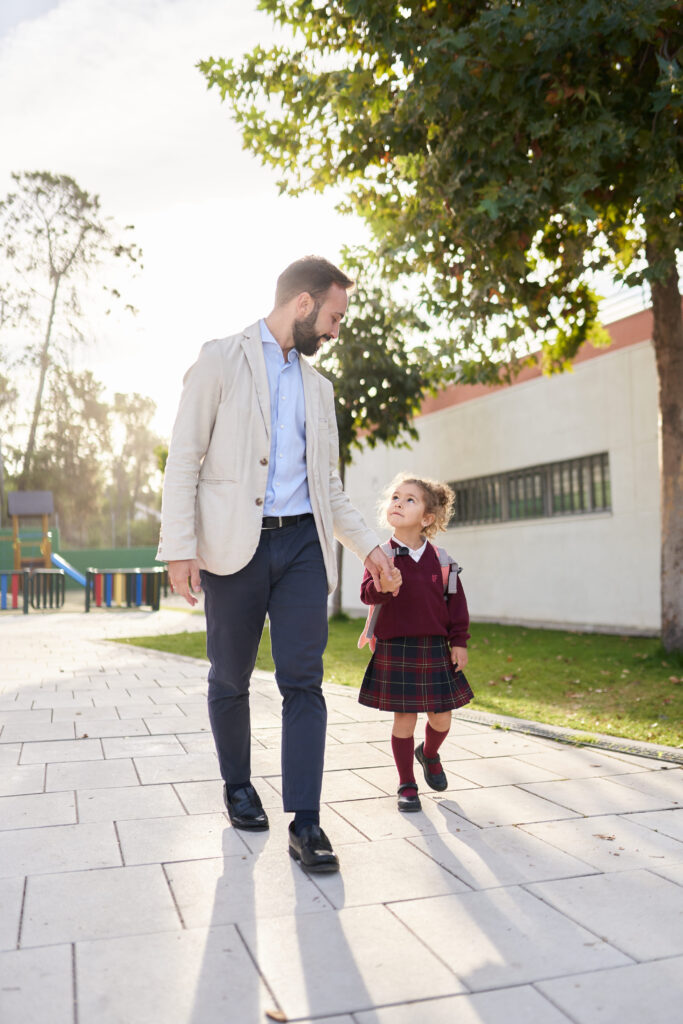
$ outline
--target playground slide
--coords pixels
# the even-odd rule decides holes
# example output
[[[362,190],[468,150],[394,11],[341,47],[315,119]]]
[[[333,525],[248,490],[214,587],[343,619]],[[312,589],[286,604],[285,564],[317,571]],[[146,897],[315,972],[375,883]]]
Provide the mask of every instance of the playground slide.
[[[66,574],[82,586],[86,586],[86,577],[76,569],[68,562],[58,554],[52,553],[51,556],[52,563],[58,568],[63,569]]]

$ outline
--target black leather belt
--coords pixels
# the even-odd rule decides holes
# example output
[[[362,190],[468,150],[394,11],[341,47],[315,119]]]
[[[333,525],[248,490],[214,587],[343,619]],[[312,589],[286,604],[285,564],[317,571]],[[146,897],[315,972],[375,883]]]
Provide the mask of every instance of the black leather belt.
[[[264,516],[262,519],[262,530],[269,530],[276,529],[297,524],[313,518],[312,512],[303,514],[284,516]]]

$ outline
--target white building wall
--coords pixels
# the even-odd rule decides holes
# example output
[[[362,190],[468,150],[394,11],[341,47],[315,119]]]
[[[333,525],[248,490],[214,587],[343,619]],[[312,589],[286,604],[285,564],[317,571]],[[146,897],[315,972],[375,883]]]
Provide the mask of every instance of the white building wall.
[[[473,619],[635,632],[657,632],[661,622],[659,588],[660,544],[656,374],[653,351],[650,341],[603,353],[576,365],[572,373],[538,378],[418,418],[419,440],[411,450],[381,447],[361,453],[347,470],[346,488],[352,501],[374,525],[378,496],[396,473],[405,470],[448,482],[608,451],[613,504],[610,512],[453,528],[438,541],[464,566],[463,579]],[[342,604],[349,613],[361,613],[359,590],[362,568],[354,556],[344,552]]]

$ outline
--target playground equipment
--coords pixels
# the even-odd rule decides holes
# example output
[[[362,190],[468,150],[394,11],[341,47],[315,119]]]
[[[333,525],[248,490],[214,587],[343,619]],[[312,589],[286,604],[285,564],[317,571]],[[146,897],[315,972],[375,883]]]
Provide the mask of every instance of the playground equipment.
[[[28,579],[30,574],[28,570],[20,571],[0,571],[0,611],[19,608],[20,592],[22,596],[22,607],[24,614],[28,614],[28,600],[29,590]]]
[[[8,510],[12,523],[12,540],[14,556],[14,570],[19,572],[23,569],[40,567],[49,569],[51,565],[51,535],[48,527],[49,517],[55,512],[52,491],[24,491],[8,493]],[[21,519],[37,519],[41,520],[41,532],[34,529],[22,530]],[[33,547],[33,554],[26,554],[25,547]]]
[[[76,582],[82,586],[86,587],[86,577],[65,559],[60,555],[52,552],[51,557],[52,563],[60,569]]]
[[[97,607],[123,606],[128,607],[149,605],[153,611],[159,610],[162,587],[166,596],[168,585],[167,570],[162,566],[150,568],[110,569],[89,568],[86,573],[85,584],[85,611],[89,613],[92,603]]]
[[[0,611],[19,609],[21,596],[21,607],[24,614],[28,614],[30,608],[36,610],[62,608],[65,600],[65,573],[60,569],[46,569],[0,571]]]

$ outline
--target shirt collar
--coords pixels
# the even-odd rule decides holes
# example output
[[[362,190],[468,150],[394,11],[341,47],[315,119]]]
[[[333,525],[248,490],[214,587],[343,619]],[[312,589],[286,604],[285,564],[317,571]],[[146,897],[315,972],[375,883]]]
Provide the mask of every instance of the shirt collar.
[[[419,561],[426,548],[428,542],[425,540],[421,547],[414,550],[401,543],[395,536],[392,536],[391,541],[393,544],[401,548],[405,549],[410,556],[415,562]]]
[[[261,338],[263,344],[276,345],[281,352],[279,343],[270,330],[267,325],[265,318],[262,318],[259,322],[260,326]],[[299,359],[299,354],[296,348],[289,349],[287,361],[291,362]]]

